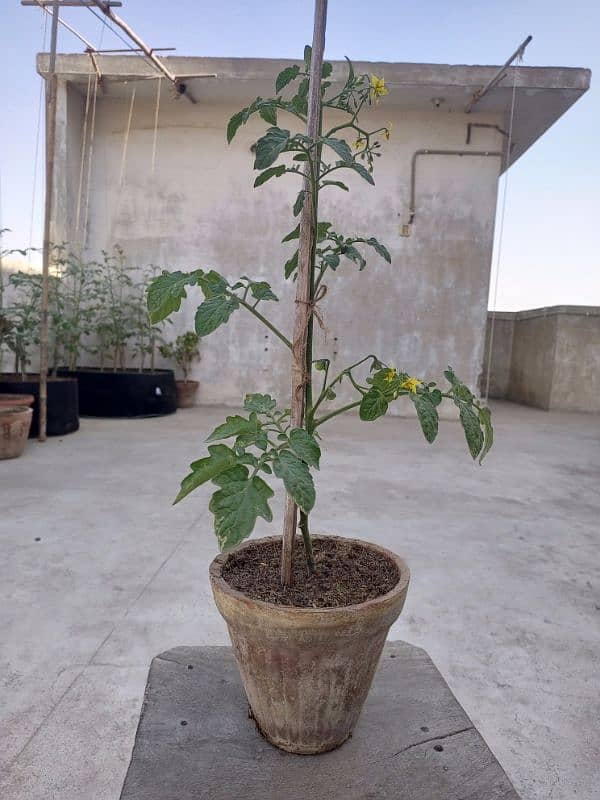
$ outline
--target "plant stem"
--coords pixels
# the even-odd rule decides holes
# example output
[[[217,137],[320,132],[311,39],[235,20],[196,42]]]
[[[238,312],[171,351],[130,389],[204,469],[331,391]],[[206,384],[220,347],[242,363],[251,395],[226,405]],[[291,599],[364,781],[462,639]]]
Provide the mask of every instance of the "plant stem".
[[[260,321],[268,328],[290,349],[292,349],[292,342],[286,337],[270,322],[251,305],[241,298],[230,292],[230,296],[236,297],[240,304],[256,317]]]
[[[309,530],[309,518],[307,513],[300,511],[299,525],[302,535],[304,544],[306,561],[309,573],[314,574],[315,570],[314,557],[313,555],[312,542]]]
[[[319,426],[326,421],[336,416],[360,405],[363,399],[353,402],[337,409],[314,421],[314,428]]]

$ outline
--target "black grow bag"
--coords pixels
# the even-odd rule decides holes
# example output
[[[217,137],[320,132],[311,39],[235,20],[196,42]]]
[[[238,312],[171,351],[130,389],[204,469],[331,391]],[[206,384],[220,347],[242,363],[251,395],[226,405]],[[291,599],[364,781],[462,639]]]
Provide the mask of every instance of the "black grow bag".
[[[72,371],[59,368],[59,374],[77,378],[79,389],[79,407],[81,415],[100,417],[139,417],[164,415],[176,412],[177,400],[174,372],[170,370],[145,370],[141,372],[131,370],[101,371],[97,368],[82,368]]]
[[[79,413],[77,380],[71,377],[53,377],[49,376],[47,384],[47,436],[60,436],[77,431],[79,427]],[[29,437],[37,437],[39,430],[39,375],[26,375],[24,382],[19,375],[11,374],[0,374],[0,392],[30,394],[34,396],[33,413],[32,422]]]

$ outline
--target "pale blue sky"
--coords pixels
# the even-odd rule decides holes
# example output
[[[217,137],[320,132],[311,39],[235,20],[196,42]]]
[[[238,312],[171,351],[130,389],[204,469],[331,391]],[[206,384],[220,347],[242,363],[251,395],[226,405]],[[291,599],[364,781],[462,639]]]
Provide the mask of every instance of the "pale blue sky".
[[[592,75],[592,88],[509,172],[508,195],[497,303],[499,309],[529,308],[555,304],[600,305],[599,149],[600,104]],[[555,0],[487,0],[433,0],[429,2],[330,0],[326,56],[371,60],[480,64],[501,64],[529,32],[535,37],[526,53],[525,65],[589,66],[594,72],[600,64],[600,4],[592,0],[573,0],[568,4]],[[126,0],[120,13],[149,44],[156,46],[175,46],[179,55],[297,57],[311,37],[312,0],[221,0],[218,4],[192,0]],[[19,0],[0,0],[0,106],[3,115],[0,130],[0,162],[2,201],[2,225],[13,229],[7,244],[21,246],[29,243],[29,235],[39,84],[35,69],[35,55],[42,47],[41,10],[21,7]],[[63,17],[98,46],[102,24],[85,9],[64,9]],[[60,30],[59,51],[80,53],[82,46],[68,31]],[[33,244],[40,242],[42,200],[40,175]],[[101,40],[103,48],[122,46],[105,30]]]

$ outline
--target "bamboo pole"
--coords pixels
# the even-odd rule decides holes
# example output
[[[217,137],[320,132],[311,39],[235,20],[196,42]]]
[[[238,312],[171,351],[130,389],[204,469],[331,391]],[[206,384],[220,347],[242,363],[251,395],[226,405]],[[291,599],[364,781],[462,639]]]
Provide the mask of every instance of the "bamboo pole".
[[[56,64],[57,35],[59,16],[59,1],[54,0],[53,4],[50,49],[49,70],[46,86],[46,176],[43,244],[42,287],[40,329],[39,408],[39,441],[43,443],[46,439],[47,417],[48,336],[49,272],[50,246],[50,229],[53,201],[54,167],[56,128],[56,113],[57,91]]]
[[[307,176],[304,183],[305,195],[300,224],[299,251],[292,350],[291,427],[302,427],[305,413],[305,387],[311,378],[310,369],[307,365],[307,343],[310,318],[312,314],[312,283],[314,242],[316,234],[314,212],[316,200],[313,196],[310,182]],[[307,136],[316,140],[319,133],[321,110],[321,81],[327,14],[327,0],[315,0],[314,25],[308,101]],[[283,533],[281,567],[281,581],[284,586],[290,586],[292,582],[293,549],[297,525],[298,508],[289,494],[286,498]]]

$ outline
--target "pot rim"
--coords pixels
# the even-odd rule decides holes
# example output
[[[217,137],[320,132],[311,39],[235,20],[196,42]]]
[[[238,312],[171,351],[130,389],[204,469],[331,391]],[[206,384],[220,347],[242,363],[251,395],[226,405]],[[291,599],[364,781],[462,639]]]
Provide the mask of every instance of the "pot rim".
[[[32,415],[33,411],[29,406],[19,405],[13,406],[0,406],[0,414],[10,414],[28,412]]]
[[[175,383],[178,385],[191,386],[195,386],[195,387],[199,386],[199,381],[195,380],[190,380],[176,379]]]
[[[0,404],[10,399],[14,400],[14,404],[18,406],[25,405],[33,403],[35,399],[33,395],[29,393],[19,393],[1,392],[0,390]]]
[[[218,586],[223,593],[246,604],[253,604],[259,609],[276,613],[313,616],[332,617],[350,613],[359,614],[377,607],[389,605],[394,599],[407,591],[410,578],[410,570],[406,561],[392,551],[380,545],[360,539],[330,534],[315,534],[310,537],[316,539],[325,538],[354,543],[376,551],[390,559],[397,567],[399,575],[397,583],[386,593],[374,598],[358,603],[340,606],[306,607],[278,604],[254,598],[230,586],[222,576],[222,570],[229,556],[247,547],[265,542],[276,541],[280,542],[282,537],[277,535],[248,540],[226,552],[218,554],[211,563],[209,569],[209,576],[212,583]]]

